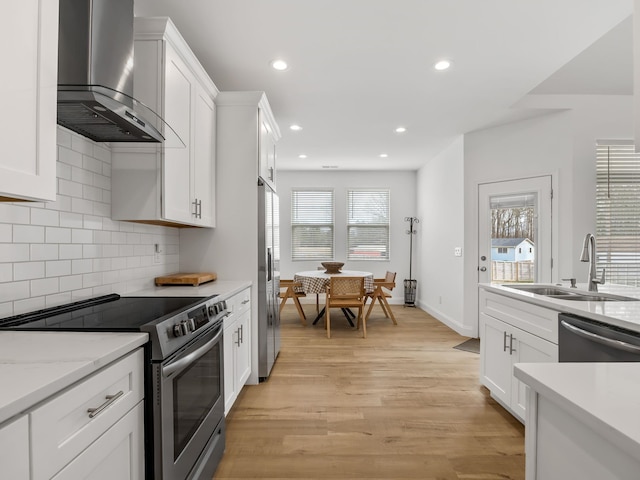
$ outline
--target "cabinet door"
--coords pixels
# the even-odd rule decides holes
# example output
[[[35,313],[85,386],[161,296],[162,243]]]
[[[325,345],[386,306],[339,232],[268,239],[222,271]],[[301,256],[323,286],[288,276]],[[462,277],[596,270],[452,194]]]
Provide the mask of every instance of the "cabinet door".
[[[3,25],[0,46],[0,54],[6,69],[5,74],[0,77],[0,90],[2,97],[3,114],[0,118],[0,133],[4,150],[0,158],[0,200],[12,200],[19,199],[52,201],[56,199],[56,142],[58,5],[57,1],[22,0],[18,2],[3,2],[3,15],[10,20]]]
[[[265,120],[262,114],[259,114],[260,131],[259,154],[259,169],[260,175],[271,187],[275,188],[275,142],[272,130],[268,123]]]
[[[195,207],[192,203],[190,189],[191,167],[191,127],[193,120],[192,101],[195,85],[195,79],[189,69],[168,42],[165,42],[165,70],[164,119],[173,129],[184,143],[186,148],[164,148],[163,171],[163,217],[168,220],[193,223],[192,213]]]
[[[493,396],[502,401],[505,405],[509,405],[511,393],[512,373],[512,361],[509,350],[509,340],[508,336],[511,331],[511,327],[501,321],[480,312],[481,344],[481,381],[491,392]]]
[[[215,147],[215,109],[213,100],[203,87],[198,84],[195,104],[194,141],[194,151],[192,183],[192,202],[198,202],[196,215],[193,221],[204,226],[215,226],[214,216],[215,212],[214,197]]]
[[[547,362],[558,363],[558,346],[554,344],[522,330],[518,329],[514,329],[515,352],[513,354],[513,363],[543,363]],[[513,376],[511,390],[511,407],[514,412],[520,419],[524,421],[526,412],[527,390],[528,386]]]
[[[80,479],[103,480],[144,480],[144,442],[143,425],[144,415],[143,402],[141,402],[129,412],[56,475],[51,480],[75,480]]]
[[[239,393],[249,377],[251,368],[251,353],[250,349],[251,339],[250,323],[251,319],[251,310],[247,310],[239,315],[238,322],[238,333],[239,341],[236,342],[236,390]]]
[[[1,477],[14,480],[29,480],[30,476],[29,465],[29,441],[28,420],[26,415],[0,428],[0,455]]]
[[[234,319],[234,316],[230,316],[225,319],[225,325],[223,337],[224,359],[224,389],[225,411],[225,415],[228,413],[237,395],[235,388],[235,344],[237,333],[237,323]]]

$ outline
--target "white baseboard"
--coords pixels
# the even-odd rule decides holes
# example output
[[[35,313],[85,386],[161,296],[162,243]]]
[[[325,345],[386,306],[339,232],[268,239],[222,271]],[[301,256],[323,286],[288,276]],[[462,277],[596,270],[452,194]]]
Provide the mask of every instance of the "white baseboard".
[[[418,301],[418,305],[426,312],[462,336],[473,337],[477,336],[473,328],[464,325],[459,322],[448,316],[442,312]]]

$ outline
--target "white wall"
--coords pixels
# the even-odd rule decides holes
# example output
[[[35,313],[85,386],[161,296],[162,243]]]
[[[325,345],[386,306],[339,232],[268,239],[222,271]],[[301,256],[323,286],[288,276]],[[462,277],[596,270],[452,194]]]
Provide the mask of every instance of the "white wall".
[[[281,248],[282,253],[281,264],[281,278],[292,278],[296,271],[315,270],[321,261],[292,261],[290,256],[291,248],[291,232],[289,227],[291,223],[291,189],[295,187],[332,187],[334,191],[335,225],[335,261],[345,261],[345,269],[373,272],[375,277],[383,277],[386,271],[396,271],[396,287],[393,291],[393,297],[390,302],[403,304],[405,299],[401,281],[409,277],[409,239],[406,233],[409,223],[404,221],[405,217],[416,216],[416,172],[410,171],[345,171],[315,172],[297,171],[278,171],[277,190],[280,200]],[[346,217],[347,213],[346,198],[348,188],[388,188],[390,192],[390,213],[391,217],[390,236],[390,257],[388,261],[346,261]],[[414,256],[412,276],[420,281],[416,275],[417,269],[417,261]],[[419,233],[414,238],[414,255],[420,237]]]
[[[419,281],[417,294],[419,306],[461,334],[471,335],[463,321],[463,257],[454,256],[454,248],[464,246],[464,180],[463,176],[464,150],[463,138],[459,137],[446,149],[419,170],[417,178],[417,215],[420,220],[417,277]],[[466,254],[464,247],[461,253]]]
[[[0,204],[0,318],[91,297],[112,293],[126,293],[153,286],[154,277],[177,271],[178,265],[179,243],[178,229],[111,221],[111,153],[107,145],[96,143],[58,126],[57,202],[41,203],[21,202]],[[161,247],[160,263],[154,263],[154,246],[157,242]]]
[[[554,260],[553,281],[576,276],[581,283],[587,277],[587,266],[578,260],[584,234],[595,231],[595,141],[604,138],[631,138],[633,125],[631,96],[535,96],[522,102],[522,106],[541,108],[567,108],[561,111],[464,135],[464,216],[465,220],[464,297],[463,323],[465,330],[477,332],[478,293],[477,288],[477,187],[479,183],[512,179],[545,174],[553,175],[554,207],[552,251]]]

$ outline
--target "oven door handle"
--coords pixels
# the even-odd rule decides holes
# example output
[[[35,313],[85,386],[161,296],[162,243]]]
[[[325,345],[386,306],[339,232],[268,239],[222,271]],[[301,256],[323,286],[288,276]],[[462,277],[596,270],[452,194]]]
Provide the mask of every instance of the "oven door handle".
[[[561,325],[575,334],[601,344],[607,345],[616,349],[634,353],[640,354],[640,347],[623,341],[608,338],[577,327],[561,319]]]
[[[209,341],[204,345],[182,358],[163,367],[162,372],[163,377],[167,377],[189,365],[204,355],[213,348],[214,344],[218,342],[223,333],[223,329],[220,327],[220,331]]]

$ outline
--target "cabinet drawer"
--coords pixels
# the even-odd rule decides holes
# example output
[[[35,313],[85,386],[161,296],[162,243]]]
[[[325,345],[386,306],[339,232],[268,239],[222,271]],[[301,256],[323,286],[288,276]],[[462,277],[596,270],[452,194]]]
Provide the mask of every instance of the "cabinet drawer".
[[[249,309],[251,304],[251,290],[252,289],[248,288],[233,296],[227,300],[227,306],[230,313],[235,314],[240,313]]]
[[[28,426],[28,417],[25,415],[11,422],[0,427],[0,477],[13,480],[29,480],[29,449]]]
[[[30,413],[31,421],[33,480],[49,479],[66,465],[112,426],[130,410],[143,399],[143,350],[139,349],[134,352],[81,381],[45,403]],[[98,409],[91,414],[88,409]],[[106,397],[116,395],[110,400]]]
[[[489,292],[481,288],[479,297],[480,299],[480,311],[488,315],[501,320],[532,334],[556,344],[558,343],[558,311],[553,310],[522,301]]]

